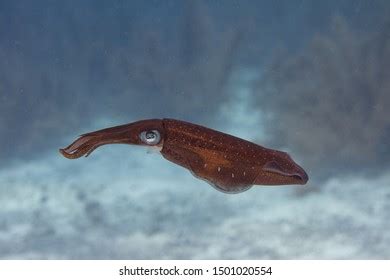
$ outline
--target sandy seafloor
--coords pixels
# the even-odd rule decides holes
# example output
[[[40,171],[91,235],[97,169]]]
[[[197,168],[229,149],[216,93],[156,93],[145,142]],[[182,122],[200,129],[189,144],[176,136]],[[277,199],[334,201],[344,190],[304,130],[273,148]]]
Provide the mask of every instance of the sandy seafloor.
[[[256,187],[239,195],[229,195],[218,192],[202,181],[196,180],[185,170],[168,163],[157,155],[147,154],[141,150],[130,150],[126,147],[108,147],[88,158],[59,164],[61,160],[57,155],[2,171],[0,175],[0,205],[0,256],[4,259],[46,258],[55,259],[103,258],[152,259],[242,259],[255,258],[288,259],[293,258],[304,259],[331,258],[374,259],[390,257],[390,202],[389,175],[384,175],[374,180],[367,180],[363,178],[346,178],[332,179],[319,191],[314,191],[302,196],[291,187]]]
[[[113,145],[100,148],[89,157],[76,160],[66,160],[56,151],[45,151],[39,159],[17,163],[0,170],[0,258],[5,259],[336,259],[377,259],[390,258],[390,171],[374,178],[366,178],[358,174],[346,177],[331,178],[322,186],[310,185],[311,192],[299,192],[295,186],[273,187],[254,187],[248,191],[237,195],[229,195],[217,191],[206,183],[196,179],[186,170],[165,160],[157,153],[148,153],[144,148],[122,145]],[[232,105],[227,104],[220,109],[221,123],[228,123],[231,127],[220,125],[220,129],[248,139],[261,136],[256,114],[248,113],[250,103],[242,90],[240,99]],[[67,139],[61,139],[60,147],[67,146],[78,134],[87,131],[77,131]],[[106,125],[96,124],[93,128],[100,128]]]

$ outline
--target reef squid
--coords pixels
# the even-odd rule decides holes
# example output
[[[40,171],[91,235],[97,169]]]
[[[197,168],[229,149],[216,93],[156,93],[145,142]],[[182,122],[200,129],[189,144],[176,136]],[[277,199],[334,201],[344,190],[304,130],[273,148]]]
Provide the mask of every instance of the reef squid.
[[[157,148],[164,158],[189,170],[195,177],[205,180],[218,190],[227,193],[237,193],[245,191],[255,185],[304,185],[308,180],[308,174],[285,152],[267,148],[246,140],[196,124],[174,119],[148,119],[91,132],[82,135],[67,147],[59,150],[68,159],[74,159],[91,154],[97,147],[107,144],[126,144],[146,146]]]

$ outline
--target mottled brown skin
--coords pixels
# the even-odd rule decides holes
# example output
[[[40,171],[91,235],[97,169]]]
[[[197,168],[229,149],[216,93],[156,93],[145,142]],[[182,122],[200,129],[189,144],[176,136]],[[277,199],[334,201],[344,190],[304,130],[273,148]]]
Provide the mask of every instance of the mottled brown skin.
[[[70,145],[60,151],[65,157],[73,159],[84,155],[88,156],[93,150],[102,145],[115,143],[154,146],[158,147],[164,158],[188,169],[197,177],[205,180],[221,191],[229,193],[235,193],[245,191],[253,185],[273,185],[306,184],[308,177],[305,171],[297,164],[291,158],[287,153],[266,148],[245,140],[214,130],[198,125],[182,121],[170,119],[150,119],[88,133],[83,135]],[[158,131],[160,138],[159,143],[147,144],[142,140],[141,133],[149,131]]]

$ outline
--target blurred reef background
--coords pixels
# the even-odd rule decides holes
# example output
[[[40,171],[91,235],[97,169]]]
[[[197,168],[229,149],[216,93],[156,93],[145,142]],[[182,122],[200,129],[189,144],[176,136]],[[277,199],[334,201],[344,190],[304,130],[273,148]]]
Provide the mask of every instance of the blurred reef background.
[[[224,0],[210,1],[150,0],[12,1],[0,0],[0,258],[33,259],[112,259],[119,258],[142,259],[249,259],[328,259],[371,259],[390,258],[390,2],[385,0],[276,1]],[[61,157],[57,148],[65,147],[79,135],[86,132],[142,119],[164,117],[182,119],[230,133],[268,147],[288,151],[307,171],[311,179],[309,186],[257,187],[238,195],[223,194],[194,178],[185,170],[139,148],[126,146],[104,146],[87,158],[71,161]]]

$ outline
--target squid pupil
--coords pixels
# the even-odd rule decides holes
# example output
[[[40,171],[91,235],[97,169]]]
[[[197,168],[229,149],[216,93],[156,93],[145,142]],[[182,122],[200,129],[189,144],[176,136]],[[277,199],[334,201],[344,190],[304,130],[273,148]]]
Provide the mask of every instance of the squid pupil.
[[[158,144],[160,141],[160,135],[158,131],[154,130],[151,130],[147,131],[143,131],[140,135],[140,137],[141,141],[147,144],[151,145]]]
[[[152,140],[156,138],[156,134],[154,132],[150,131],[148,132],[147,132],[145,136],[147,138],[145,139]]]

